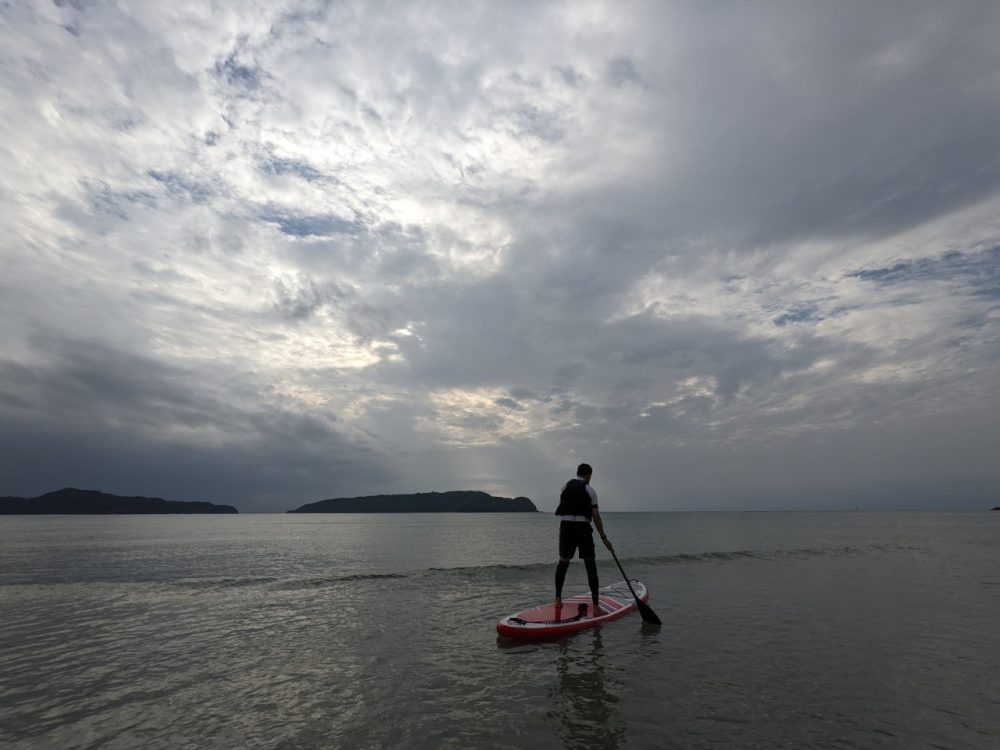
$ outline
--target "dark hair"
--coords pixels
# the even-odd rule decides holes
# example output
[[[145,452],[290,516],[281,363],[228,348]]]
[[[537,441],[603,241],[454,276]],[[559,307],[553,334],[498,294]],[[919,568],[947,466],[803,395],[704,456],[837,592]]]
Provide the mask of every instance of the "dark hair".
[[[581,463],[577,469],[577,475],[579,477],[592,475],[593,471],[592,467],[586,463]]]

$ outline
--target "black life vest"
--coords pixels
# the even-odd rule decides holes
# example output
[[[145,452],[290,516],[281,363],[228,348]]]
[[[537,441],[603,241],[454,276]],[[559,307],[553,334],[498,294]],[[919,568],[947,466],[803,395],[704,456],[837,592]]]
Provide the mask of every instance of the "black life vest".
[[[561,492],[559,505],[554,514],[561,516],[585,516],[588,520],[592,518],[592,498],[588,492],[586,483],[579,479],[570,479]]]

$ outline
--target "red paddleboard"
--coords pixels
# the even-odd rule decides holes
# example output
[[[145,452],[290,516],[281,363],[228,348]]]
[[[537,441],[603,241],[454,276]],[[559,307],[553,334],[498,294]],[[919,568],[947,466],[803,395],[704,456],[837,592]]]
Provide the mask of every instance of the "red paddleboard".
[[[626,582],[622,581],[599,589],[600,613],[594,613],[590,592],[563,599],[561,608],[557,610],[553,604],[549,603],[502,618],[497,624],[496,629],[501,636],[524,640],[532,640],[566,635],[578,632],[612,620],[618,619],[638,608]],[[648,593],[644,584],[632,580],[632,587],[639,598],[645,603],[648,599]],[[586,613],[581,613],[580,604],[587,605]]]

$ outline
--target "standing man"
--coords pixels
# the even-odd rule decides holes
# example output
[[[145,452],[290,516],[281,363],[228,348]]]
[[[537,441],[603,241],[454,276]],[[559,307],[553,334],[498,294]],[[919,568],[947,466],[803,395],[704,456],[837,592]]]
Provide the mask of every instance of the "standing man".
[[[570,561],[578,549],[580,558],[584,560],[593,601],[593,617],[601,615],[598,592],[599,586],[595,557],[595,548],[591,524],[592,520],[604,544],[610,550],[614,549],[605,534],[599,510],[597,493],[590,484],[593,470],[589,464],[583,463],[578,466],[576,479],[569,480],[563,488],[556,514],[561,517],[559,536],[559,561],[556,569],[555,580],[556,594],[554,603],[557,610],[562,608],[561,598],[563,586]]]

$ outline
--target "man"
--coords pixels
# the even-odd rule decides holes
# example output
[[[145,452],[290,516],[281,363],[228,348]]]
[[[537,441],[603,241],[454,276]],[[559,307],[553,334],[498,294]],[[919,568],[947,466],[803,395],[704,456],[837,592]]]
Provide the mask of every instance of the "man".
[[[576,479],[569,480],[563,488],[556,514],[561,517],[559,536],[559,561],[556,568],[555,581],[556,592],[555,606],[558,611],[562,606],[562,590],[570,561],[578,549],[580,558],[584,561],[593,602],[593,617],[602,615],[598,594],[599,584],[595,558],[595,548],[591,524],[592,520],[606,548],[613,551],[612,546],[605,534],[599,510],[597,493],[590,484],[593,471],[590,465],[583,463],[578,466]],[[585,604],[580,607],[586,609]]]

